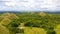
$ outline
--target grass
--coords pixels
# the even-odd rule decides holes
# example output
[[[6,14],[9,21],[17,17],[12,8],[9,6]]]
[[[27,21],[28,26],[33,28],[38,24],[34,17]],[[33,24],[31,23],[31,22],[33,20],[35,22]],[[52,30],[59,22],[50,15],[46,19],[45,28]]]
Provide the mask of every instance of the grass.
[[[55,28],[56,34],[60,34],[60,25],[59,25]]]
[[[0,24],[0,34],[9,34],[9,30]]]
[[[18,34],[24,34],[22,33],[15,33]]]
[[[10,20],[7,18],[6,18],[2,20],[1,23],[3,25],[8,25],[9,24],[11,20]]]
[[[44,29],[40,28],[32,27],[33,28],[27,27],[24,29],[24,34],[46,34],[46,31]]]

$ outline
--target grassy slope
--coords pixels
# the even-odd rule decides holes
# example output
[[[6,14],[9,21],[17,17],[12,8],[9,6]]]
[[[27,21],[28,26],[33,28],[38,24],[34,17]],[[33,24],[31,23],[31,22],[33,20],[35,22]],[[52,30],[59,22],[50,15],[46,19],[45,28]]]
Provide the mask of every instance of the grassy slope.
[[[44,29],[40,28],[38,28],[32,27],[32,28],[26,27],[24,30],[24,34],[46,34],[46,30],[45,32]]]
[[[60,25],[57,25],[56,29],[55,27],[56,34],[60,34]]]
[[[0,24],[0,34],[9,34],[9,30]]]

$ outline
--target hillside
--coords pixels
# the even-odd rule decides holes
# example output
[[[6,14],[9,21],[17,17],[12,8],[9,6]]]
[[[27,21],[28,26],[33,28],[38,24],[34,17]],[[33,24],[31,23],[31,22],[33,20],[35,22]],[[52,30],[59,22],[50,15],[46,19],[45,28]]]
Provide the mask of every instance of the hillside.
[[[56,25],[60,25],[60,13],[59,15],[57,14],[47,14],[46,12],[42,12],[36,13],[36,12],[22,13],[18,14],[12,13],[7,13],[9,12],[5,13],[4,13],[0,15],[0,25],[2,25],[0,28],[2,29],[0,31],[3,32],[1,31],[4,27],[6,29],[4,30],[9,29],[6,31],[10,31],[9,32],[8,34],[31,34],[29,33],[34,34],[57,34],[55,33],[59,34],[57,33],[60,32],[58,28],[57,29],[58,26]],[[43,30],[42,31],[42,29],[43,29]]]

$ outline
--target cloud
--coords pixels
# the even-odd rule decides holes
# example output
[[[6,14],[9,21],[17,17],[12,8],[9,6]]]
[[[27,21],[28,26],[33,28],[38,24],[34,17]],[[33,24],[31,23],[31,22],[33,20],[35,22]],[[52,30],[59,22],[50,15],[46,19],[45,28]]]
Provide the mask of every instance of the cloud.
[[[6,8],[7,7],[0,7],[0,10],[2,10]]]
[[[5,7],[7,11],[8,10],[15,10],[13,9],[18,10],[57,10],[58,7],[60,9],[59,5],[60,7],[60,1],[59,3],[60,0],[1,0],[4,1],[11,1],[9,2],[3,2],[4,4],[5,5],[1,7]],[[1,5],[0,4],[0,6],[1,6]],[[5,10],[5,9],[4,8],[4,10]]]
[[[20,1],[18,0],[0,0],[1,1]]]
[[[14,6],[12,7],[16,6],[16,2],[5,2],[5,5],[10,7],[11,5],[11,7]]]

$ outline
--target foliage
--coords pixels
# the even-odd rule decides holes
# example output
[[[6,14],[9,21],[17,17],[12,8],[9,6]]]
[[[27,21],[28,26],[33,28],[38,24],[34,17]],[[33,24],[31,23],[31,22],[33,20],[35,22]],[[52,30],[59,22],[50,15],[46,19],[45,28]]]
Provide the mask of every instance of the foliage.
[[[11,23],[7,25],[7,27],[11,32],[15,34],[16,33],[20,32],[21,31],[17,28],[20,24],[18,20],[19,19],[14,19],[10,22]]]
[[[0,21],[2,22],[0,24],[4,24],[5,25],[8,30],[9,28],[10,33],[13,34],[20,33],[24,33],[24,29],[22,30],[17,27],[23,26],[26,27],[32,27],[30,28],[34,27],[35,27],[40,30],[39,28],[43,28],[46,32],[47,34],[51,34],[54,33],[55,34],[55,32],[54,28],[59,24],[60,24],[60,13],[59,15],[53,14],[47,14],[43,12],[39,13],[31,12],[33,13],[27,13],[15,14],[11,13],[13,14],[10,13],[9,15],[9,13],[0,15],[2,16],[2,19]],[[22,22],[23,25],[21,25]],[[33,28],[33,29],[34,29],[35,28]]]

